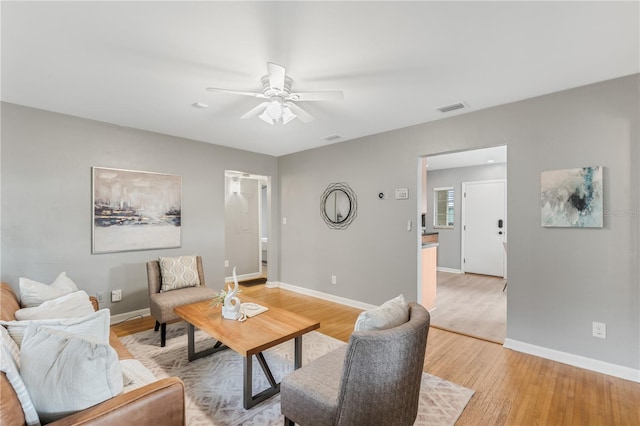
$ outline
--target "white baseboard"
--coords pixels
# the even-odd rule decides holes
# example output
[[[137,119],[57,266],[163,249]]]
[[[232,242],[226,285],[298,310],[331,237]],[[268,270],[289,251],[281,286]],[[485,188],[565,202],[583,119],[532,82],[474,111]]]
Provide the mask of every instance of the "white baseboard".
[[[238,282],[239,281],[248,280],[262,277],[262,274],[259,272],[255,273],[253,273],[247,274],[237,275]],[[225,283],[233,282],[233,278],[234,277],[230,276],[229,277],[225,277]]]
[[[277,287],[292,291],[294,292],[311,296],[337,303],[356,308],[365,310],[369,310],[377,307],[377,306],[362,302],[338,296],[289,284],[277,282]],[[275,288],[274,286],[269,288]]]
[[[436,270],[440,272],[445,272],[459,274],[464,274],[464,271],[457,269],[441,267],[437,267]]]
[[[110,324],[113,325],[124,321],[131,318],[139,316],[150,316],[150,310],[151,309],[147,308],[142,309],[125,313],[112,315],[110,319]]]
[[[506,338],[503,346],[508,349],[533,355],[558,362],[593,371],[624,379],[636,382],[640,382],[640,370],[614,364],[577,355],[551,349]]]

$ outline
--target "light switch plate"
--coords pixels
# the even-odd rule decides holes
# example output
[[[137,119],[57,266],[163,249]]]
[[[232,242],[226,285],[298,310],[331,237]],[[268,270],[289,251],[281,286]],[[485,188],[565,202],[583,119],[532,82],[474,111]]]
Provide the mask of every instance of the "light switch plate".
[[[399,189],[395,189],[395,195],[397,200],[404,200],[409,198],[408,193],[408,188],[397,188]]]

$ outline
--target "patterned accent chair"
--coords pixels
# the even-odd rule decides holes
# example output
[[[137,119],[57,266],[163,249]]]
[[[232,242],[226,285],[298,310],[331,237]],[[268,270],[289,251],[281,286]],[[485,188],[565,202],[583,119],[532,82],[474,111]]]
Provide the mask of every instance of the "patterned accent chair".
[[[166,324],[179,318],[174,312],[175,307],[214,298],[216,292],[205,285],[203,268],[201,256],[196,256],[196,261],[200,284],[199,286],[187,287],[169,291],[161,292],[162,280],[161,270],[159,261],[157,260],[147,262],[147,272],[150,310],[151,316],[156,319],[155,330],[161,329],[161,347],[164,347],[166,343]]]
[[[413,425],[417,415],[420,387],[430,320],[429,312],[418,303],[409,303],[409,321],[393,328],[374,331],[354,331],[347,345],[317,359],[284,377],[281,384],[281,411],[285,418],[285,425],[299,424],[304,426],[345,425]]]

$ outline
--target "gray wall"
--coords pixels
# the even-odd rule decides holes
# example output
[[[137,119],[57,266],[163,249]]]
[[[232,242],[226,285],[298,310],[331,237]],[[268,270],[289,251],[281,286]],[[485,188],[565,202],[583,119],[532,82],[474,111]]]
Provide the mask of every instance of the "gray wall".
[[[495,164],[490,165],[427,171],[427,190],[426,197],[427,203],[426,232],[439,232],[438,267],[461,270],[461,226],[462,220],[461,216],[462,204],[462,183],[498,179],[506,179],[507,168],[506,164]],[[446,228],[433,229],[433,216],[434,208],[433,204],[434,196],[433,189],[442,187],[454,187],[454,229]]]
[[[113,289],[122,288],[124,296],[123,301],[112,304],[108,301],[102,306],[110,307],[113,315],[148,307],[145,261],[159,257],[195,253],[203,256],[207,284],[215,289],[224,287],[225,228],[224,169],[240,170],[266,176],[277,177],[277,159],[273,157],[137,130],[4,103],[2,107],[2,279],[17,290],[19,277],[24,276],[46,283],[52,282],[60,271],[65,271],[83,289],[92,294],[102,290],[107,294]],[[91,255],[91,166],[98,166],[167,173],[181,175],[183,187],[182,222],[182,247],[178,249],[155,250]],[[276,222],[272,227],[273,242],[277,245],[278,227]],[[278,277],[277,262],[273,262],[271,273]]]
[[[281,281],[287,283],[368,303],[380,303],[402,292],[410,299],[416,300],[417,248],[417,234],[421,224],[417,220],[416,177],[419,159],[406,149],[406,145],[388,133],[355,141],[342,143],[279,158],[281,195],[281,215],[287,218],[287,225],[281,225]],[[343,230],[330,229],[320,217],[320,198],[329,183],[347,182],[357,196],[357,216],[348,228]],[[395,200],[394,188],[411,188],[409,200]],[[413,232],[406,231],[407,220],[413,220]],[[331,285],[331,275],[337,276],[337,285]],[[380,191],[387,195],[382,201],[378,197]]]
[[[640,291],[638,242],[640,221],[639,126],[639,74],[627,77],[346,142],[278,158],[282,214],[288,221],[281,229],[281,281],[377,305],[400,292],[412,300],[417,298],[418,248],[418,229],[407,233],[406,220],[412,219],[418,223],[420,203],[416,200],[419,178],[418,157],[457,150],[508,145],[508,165],[509,281],[507,338],[636,369],[640,363]],[[581,167],[588,165],[605,166],[605,226],[601,229],[550,229],[540,227],[540,172],[547,170]],[[358,216],[349,229],[340,231],[328,229],[319,215],[319,199],[327,184],[341,181],[349,183],[359,197]],[[591,337],[591,321],[606,322],[608,334],[605,340]],[[391,196],[393,188],[408,187],[411,200],[397,201]],[[386,200],[378,200],[377,195],[381,190],[389,194]],[[338,285],[330,285],[331,274],[337,275]]]

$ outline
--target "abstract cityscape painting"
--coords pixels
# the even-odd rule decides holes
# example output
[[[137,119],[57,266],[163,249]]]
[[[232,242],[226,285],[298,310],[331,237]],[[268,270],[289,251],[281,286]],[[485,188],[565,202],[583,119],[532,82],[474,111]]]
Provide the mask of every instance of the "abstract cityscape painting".
[[[562,170],[541,172],[541,219],[543,227],[568,227],[599,228],[603,227],[603,167],[597,166]]]
[[[92,253],[99,253],[181,247],[181,176],[157,173],[97,167],[93,167],[93,244]]]

